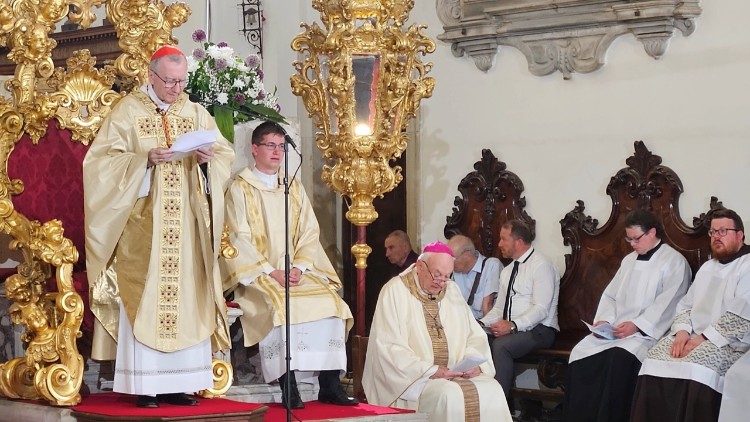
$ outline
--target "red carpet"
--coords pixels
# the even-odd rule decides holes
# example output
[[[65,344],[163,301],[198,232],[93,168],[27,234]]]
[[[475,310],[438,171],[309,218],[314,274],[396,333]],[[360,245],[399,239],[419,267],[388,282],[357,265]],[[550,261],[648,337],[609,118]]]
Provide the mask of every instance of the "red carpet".
[[[160,404],[160,408],[152,409],[139,408],[135,406],[135,397],[116,393],[100,393],[85,397],[79,405],[73,407],[74,412],[88,413],[116,417],[131,417],[135,419],[141,417],[176,417],[249,412],[257,409],[265,405],[240,402],[221,398],[213,399],[199,399],[199,406],[177,406],[166,404]],[[299,421],[384,415],[391,414],[414,413],[410,410],[378,406],[362,403],[356,406],[336,406],[312,401],[305,403],[305,409],[293,410],[293,420]],[[269,409],[265,416],[265,421],[274,422],[286,420],[286,410],[279,404],[267,404]]]
[[[135,406],[135,396],[113,393],[102,393],[91,395],[82,399],[81,403],[72,409],[77,412],[90,413],[100,415],[126,417],[172,417],[249,412],[264,406],[260,404],[246,403],[219,398],[215,399],[204,399],[198,398],[199,402],[198,406],[178,406],[161,403],[159,408],[140,408]]]
[[[415,413],[411,410],[378,406],[362,403],[355,406],[339,406],[319,403],[318,401],[313,401],[309,402],[305,402],[305,409],[293,410],[292,420],[300,421],[326,419],[384,415],[391,414]],[[266,404],[269,408],[265,417],[265,421],[269,422],[286,421],[286,410],[279,404]]]

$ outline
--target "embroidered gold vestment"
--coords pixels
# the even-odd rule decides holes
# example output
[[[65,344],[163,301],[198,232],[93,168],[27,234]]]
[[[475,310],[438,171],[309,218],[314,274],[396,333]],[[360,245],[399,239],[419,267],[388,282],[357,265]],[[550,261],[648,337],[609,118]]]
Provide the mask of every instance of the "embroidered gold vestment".
[[[234,152],[221,136],[214,145],[214,157],[207,165],[205,177],[193,153],[147,170],[148,152],[155,147],[169,147],[176,138],[190,131],[215,128],[215,121],[201,105],[190,102],[184,93],[163,113],[144,92],[136,91],[122,99],[105,121],[83,162],[87,268],[92,310],[96,317],[92,356],[96,359],[113,359],[119,317],[128,317],[137,340],[150,348],[165,352],[185,349],[211,337],[213,350],[229,348],[227,322],[217,258],[224,218],[223,192],[229,178]],[[140,193],[144,177],[150,177],[150,188],[147,195]],[[121,300],[127,315],[118,315]]]
[[[235,177],[226,194],[227,218],[231,242],[238,249],[238,255],[235,259],[220,260],[223,272],[225,290],[235,289],[235,300],[244,312],[241,318],[246,346],[257,344],[275,327],[285,324],[284,289],[268,274],[275,269],[284,269],[284,199],[283,186],[270,188],[247,167]],[[341,283],[319,240],[319,226],[308,197],[302,185],[296,180],[290,185],[290,267],[296,266],[305,269],[299,284],[290,288],[290,323],[295,324],[315,321],[330,317],[337,317],[346,321],[347,331],[351,328],[353,321],[350,309],[338,294]],[[239,284],[242,279],[249,281],[248,285]]]

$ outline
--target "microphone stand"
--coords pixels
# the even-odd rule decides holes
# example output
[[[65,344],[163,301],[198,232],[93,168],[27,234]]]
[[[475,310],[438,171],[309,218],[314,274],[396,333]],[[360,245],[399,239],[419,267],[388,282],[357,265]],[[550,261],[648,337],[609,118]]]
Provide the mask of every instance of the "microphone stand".
[[[288,143],[285,136],[284,149],[284,175],[283,182],[284,186],[285,232],[285,336],[286,340],[285,345],[286,380],[285,378],[286,387],[284,392],[285,396],[286,410],[286,418],[287,422],[292,422],[291,401],[291,360],[290,337],[290,295],[289,291],[290,287],[290,280],[289,275],[290,271],[289,224],[290,220],[289,211],[289,180],[288,147]]]
[[[285,345],[285,352],[286,374],[284,394],[286,405],[286,418],[287,422],[292,422],[291,399],[291,372],[290,323],[290,269],[290,253],[289,236],[290,232],[289,197],[289,188],[290,184],[289,177],[289,163],[288,159],[289,145],[291,144],[297,154],[301,155],[297,150],[294,142],[285,131],[284,153],[284,175],[283,179],[284,191],[284,207],[285,211],[284,215],[285,223],[285,336],[286,340]]]

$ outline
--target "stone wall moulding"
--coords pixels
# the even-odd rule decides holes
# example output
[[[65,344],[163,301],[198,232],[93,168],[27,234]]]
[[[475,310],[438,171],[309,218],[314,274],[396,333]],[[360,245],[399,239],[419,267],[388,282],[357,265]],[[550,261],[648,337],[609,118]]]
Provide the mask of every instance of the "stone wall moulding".
[[[493,66],[499,47],[503,45],[515,47],[526,56],[531,74],[541,76],[560,71],[565,79],[570,79],[573,72],[586,73],[599,69],[604,63],[606,51],[614,39],[625,34],[632,34],[642,43],[647,54],[656,59],[664,55],[675,28],[688,37],[695,29],[693,19],[701,15],[699,0],[436,0],[437,13],[446,31],[437,38],[451,44],[453,53],[457,58],[468,54],[480,70],[487,71]]]

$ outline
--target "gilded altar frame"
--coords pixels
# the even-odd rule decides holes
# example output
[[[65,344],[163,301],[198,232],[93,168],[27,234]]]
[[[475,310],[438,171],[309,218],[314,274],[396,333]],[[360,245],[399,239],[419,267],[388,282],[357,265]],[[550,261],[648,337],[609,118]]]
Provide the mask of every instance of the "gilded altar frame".
[[[11,180],[8,175],[8,160],[17,142],[26,133],[35,144],[45,133],[49,119],[58,120],[60,127],[71,131],[73,142],[90,143],[107,115],[123,94],[111,89],[117,80],[125,93],[145,82],[150,55],[161,45],[177,42],[171,31],[187,21],[191,9],[183,3],[164,4],[162,0],[1,0],[0,5],[0,46],[7,47],[9,59],[16,64],[14,76],[5,84],[12,97],[0,99],[0,229],[14,238],[9,247],[21,250],[24,260],[5,282],[6,295],[11,302],[9,311],[12,321],[24,328],[25,355],[0,364],[0,396],[44,401],[61,407],[79,403],[85,362],[77,347],[83,315],[82,297],[72,288],[72,268],[80,256],[71,240],[64,236],[64,228],[59,220],[41,222],[31,220],[14,209],[13,196],[33,187],[24,185],[22,180]],[[68,59],[66,68],[54,68],[51,54],[57,43],[49,36],[64,18],[87,29],[96,20],[95,8],[106,8],[106,17],[115,27],[121,52],[113,64],[96,68],[96,59],[86,50],[77,51]],[[225,362],[214,359],[214,388],[200,392],[205,398],[225,394],[232,382],[232,367]],[[58,292],[47,292],[46,281],[55,273]]]

